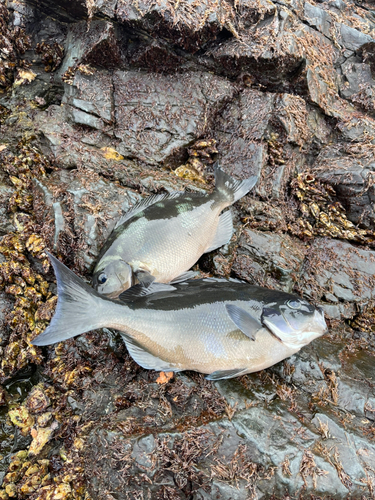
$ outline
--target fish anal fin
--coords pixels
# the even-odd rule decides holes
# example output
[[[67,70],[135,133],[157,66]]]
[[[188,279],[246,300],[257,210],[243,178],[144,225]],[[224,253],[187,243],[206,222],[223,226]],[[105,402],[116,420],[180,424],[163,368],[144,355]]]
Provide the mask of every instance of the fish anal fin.
[[[220,215],[217,230],[209,248],[205,250],[205,253],[212,251],[224,245],[229,242],[232,236],[233,232],[233,227],[232,214],[230,210],[229,210]]]
[[[146,369],[152,369],[157,371],[172,372],[181,371],[169,363],[155,356],[128,335],[121,333],[129,353],[136,363]]]
[[[259,320],[255,318],[249,313],[243,309],[233,304],[226,304],[225,306],[228,314],[231,319],[236,326],[249,338],[254,341],[256,334],[263,326]]]
[[[219,370],[212,373],[206,376],[206,379],[209,380],[214,381],[233,378],[241,375],[247,373],[248,369],[249,368],[239,368],[241,369],[223,370]]]

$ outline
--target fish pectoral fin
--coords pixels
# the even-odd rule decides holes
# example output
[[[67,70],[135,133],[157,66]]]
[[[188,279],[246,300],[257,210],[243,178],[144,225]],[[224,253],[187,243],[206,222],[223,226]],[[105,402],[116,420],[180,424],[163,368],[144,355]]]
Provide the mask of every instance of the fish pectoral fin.
[[[255,318],[249,313],[243,309],[232,304],[226,304],[225,306],[229,316],[235,325],[249,338],[254,341],[256,334],[263,326],[259,320]]]
[[[166,372],[171,371],[175,372],[180,370],[174,367],[169,363],[155,356],[142,346],[135,340],[125,333],[121,332],[121,335],[124,341],[130,355],[134,360],[139,365],[146,369],[152,369],[158,371],[164,371]]]
[[[194,271],[188,271],[179,275],[169,282],[169,284],[174,284],[189,280],[199,276],[199,273]]]
[[[220,215],[217,229],[213,240],[209,248],[205,250],[205,253],[212,251],[224,245],[229,242],[232,236],[233,232],[233,227],[232,214],[230,210],[229,210],[224,213]]]
[[[136,277],[140,284],[146,287],[150,286],[155,280],[155,277],[151,275],[148,271],[140,269],[136,270],[134,273]]]
[[[248,369],[249,368],[240,368],[242,369],[223,370],[219,370],[214,372],[204,377],[208,380],[215,381],[224,379],[228,379],[236,377],[246,373]]]

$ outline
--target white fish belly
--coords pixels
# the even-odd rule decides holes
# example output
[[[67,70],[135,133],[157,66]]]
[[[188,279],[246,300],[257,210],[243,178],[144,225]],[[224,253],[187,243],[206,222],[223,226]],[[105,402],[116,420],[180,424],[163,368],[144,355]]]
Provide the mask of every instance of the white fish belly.
[[[130,232],[126,234],[128,245],[132,248],[125,253],[136,258],[128,259],[129,264],[135,267],[142,265],[160,282],[168,282],[186,270],[190,269],[210,245],[214,238],[217,230],[221,208],[211,209],[212,203],[207,203],[191,211],[182,213],[172,219],[147,221],[143,219],[129,227]]]

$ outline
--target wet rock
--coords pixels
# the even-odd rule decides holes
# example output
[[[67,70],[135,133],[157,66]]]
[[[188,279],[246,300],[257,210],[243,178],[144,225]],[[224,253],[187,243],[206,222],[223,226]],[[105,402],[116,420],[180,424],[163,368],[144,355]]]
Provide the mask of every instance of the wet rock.
[[[288,94],[283,94],[276,99],[275,106],[273,125],[276,126],[276,122],[280,124],[284,130],[287,142],[294,144],[300,147],[306,147],[311,139],[311,132],[309,129],[307,121],[308,111],[305,101],[300,97]]]
[[[123,155],[137,158],[150,164],[164,162],[204,134],[221,107],[233,94],[233,88],[228,81],[209,74],[195,73],[186,73],[180,76],[145,75],[137,72],[124,72],[116,71],[113,78],[114,86],[114,101],[116,120],[115,136],[121,141],[117,150]],[[162,95],[169,96],[165,99],[160,97]]]
[[[112,105],[113,92],[112,85],[112,78],[109,72],[105,71],[101,71],[98,75],[86,75],[78,71],[75,76],[73,82],[74,86],[69,86],[64,98],[64,103],[71,104],[67,111],[71,113],[71,123],[85,126],[105,132],[109,127],[109,134],[113,129],[113,123],[114,119]]]
[[[301,291],[312,299],[326,302],[323,306],[328,317],[339,318],[342,314],[343,318],[352,318],[355,313],[355,304],[365,303],[372,299],[374,293],[375,255],[373,251],[361,249],[343,241],[331,240],[323,238],[319,238],[314,241],[309,251],[302,276],[298,286]]]
[[[34,6],[38,9],[42,9],[44,13],[52,17],[57,15],[59,19],[63,22],[67,22],[76,21],[83,18],[86,18],[88,13],[86,5],[82,0],[75,0],[71,1],[65,0],[61,0],[52,3],[47,0],[30,0],[29,3]]]
[[[370,43],[374,41],[372,37],[358,30],[344,24],[339,23],[338,25],[340,37],[338,42],[349,51],[355,51],[360,49],[364,45]]]
[[[332,17],[327,11],[321,8],[316,5],[313,5],[308,2],[304,2],[304,16],[306,20],[310,26],[315,28],[327,37],[331,38]]]
[[[304,61],[303,53],[300,49],[297,42],[298,37],[291,33],[292,13],[286,9],[278,11],[276,15],[272,16],[269,10],[269,16],[250,27],[242,34],[241,38],[236,37],[223,43],[209,52],[211,56],[223,73],[232,77],[236,77],[243,73],[251,75],[250,81],[254,80],[272,90],[278,86],[278,91],[285,87],[285,80],[297,73]],[[267,44],[272,38],[272,47]]]
[[[233,265],[232,270],[238,278],[247,280],[251,283],[272,288],[279,288],[285,291],[291,292],[292,288],[300,273],[306,252],[305,246],[297,240],[291,238],[287,235],[280,235],[248,229],[246,229],[240,237],[236,255]]]
[[[131,205],[140,199],[139,195],[117,185],[109,183],[92,172],[67,172],[61,171],[45,181],[35,181],[35,192],[37,213],[42,220],[53,221],[53,227],[49,221],[48,234],[50,247],[64,255],[67,251],[69,244],[75,244],[79,250],[76,257],[85,267],[89,268],[96,258],[103,243],[109,235],[121,214],[129,209]]]
[[[365,64],[350,62],[348,62],[342,65],[343,78],[343,82],[340,88],[340,92],[341,96],[347,99],[351,98],[366,87],[370,87],[374,85],[371,73],[371,69],[369,65]]]
[[[223,168],[235,177],[245,178],[254,175],[258,177],[256,192],[262,196],[277,199],[282,199],[288,184],[296,168],[300,167],[303,162],[300,152],[301,147],[308,148],[310,143],[315,137],[317,133],[308,121],[309,112],[304,101],[300,97],[287,94],[277,94],[262,92],[249,88],[245,88],[237,100],[226,106],[223,112],[222,117],[216,126],[218,142],[218,146],[222,152],[222,160]]]
[[[252,89],[245,89],[241,94],[238,100],[226,107],[217,126],[218,148],[222,151],[221,162],[224,168],[230,175],[244,179],[254,175],[258,177],[257,187],[267,158],[267,146],[263,140],[272,115],[275,98],[273,94],[265,94]]]
[[[112,22],[101,20],[92,20],[88,26],[86,20],[78,23],[72,24],[66,39],[67,55],[59,72],[62,75],[71,68],[77,68],[80,64],[97,66],[107,68],[113,68],[118,66],[121,61],[121,52],[119,46],[119,40]]]
[[[164,2],[158,4],[147,2],[135,3],[130,0],[118,0],[116,7],[116,17],[126,26],[145,31],[154,37],[159,37],[190,52],[195,52],[203,47],[209,42],[215,40],[224,26],[228,29],[234,21],[235,14],[231,4],[224,1],[220,3],[220,8],[217,3],[211,0],[200,1],[199,8],[194,8],[194,17],[190,13],[192,6],[188,0],[184,0],[174,5]]]
[[[370,228],[374,228],[374,191],[372,177],[373,179],[373,154],[374,146],[370,143],[356,145],[338,144],[332,146],[328,146],[322,150],[314,165],[313,172],[316,177],[321,180],[327,181],[334,186],[339,199],[346,209],[348,219],[357,224],[364,227]]]

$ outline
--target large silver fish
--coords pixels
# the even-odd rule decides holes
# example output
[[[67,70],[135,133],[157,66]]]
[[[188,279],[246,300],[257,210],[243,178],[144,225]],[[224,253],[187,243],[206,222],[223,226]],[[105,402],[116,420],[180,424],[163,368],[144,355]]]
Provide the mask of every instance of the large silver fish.
[[[144,368],[165,371],[193,370],[207,374],[211,380],[229,378],[264,369],[288,357],[324,333],[327,328],[322,312],[294,295],[238,282],[214,279],[190,281],[173,285],[153,284],[146,288],[138,284],[120,296],[121,302],[109,299],[99,294],[56,259],[50,256],[57,277],[58,293],[57,308],[50,324],[44,332],[34,339],[33,345],[46,345],[59,342],[97,328],[110,327],[120,331],[130,354],[136,362]]]
[[[192,267],[202,255],[227,243],[231,238],[233,231],[232,216],[230,210],[220,215],[224,208],[229,206],[249,192],[258,180],[255,176],[243,181],[235,180],[216,167],[215,172],[216,185],[212,194],[197,194],[182,192],[147,197],[121,218],[101,250],[93,275],[92,284],[98,292],[114,299],[122,292],[137,282],[147,285],[155,280],[161,283],[168,283]]]

